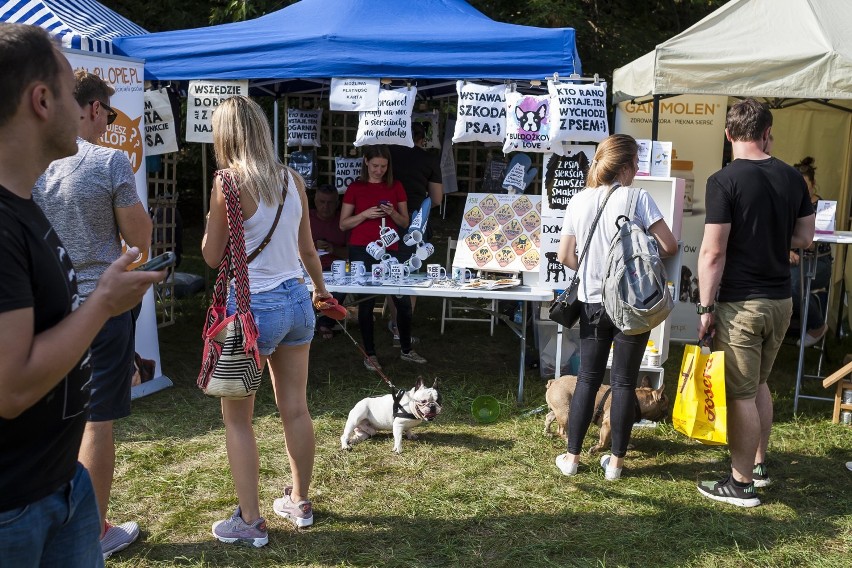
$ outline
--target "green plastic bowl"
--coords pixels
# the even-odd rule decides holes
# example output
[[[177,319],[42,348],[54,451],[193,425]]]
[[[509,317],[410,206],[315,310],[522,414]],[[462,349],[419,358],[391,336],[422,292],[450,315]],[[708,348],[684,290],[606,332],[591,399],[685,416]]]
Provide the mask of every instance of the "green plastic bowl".
[[[484,424],[495,422],[499,418],[500,412],[500,405],[497,399],[489,395],[480,395],[474,399],[471,405],[471,411],[474,418],[477,422]]]

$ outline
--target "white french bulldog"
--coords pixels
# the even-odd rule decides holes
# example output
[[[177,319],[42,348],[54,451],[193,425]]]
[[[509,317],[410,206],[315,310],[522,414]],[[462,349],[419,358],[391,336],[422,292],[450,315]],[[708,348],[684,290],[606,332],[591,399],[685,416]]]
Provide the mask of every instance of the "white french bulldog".
[[[441,397],[436,388],[437,377],[430,389],[424,386],[422,377],[418,377],[416,384],[411,390],[375,397],[364,398],[356,404],[350,412],[342,435],[340,439],[342,449],[351,449],[353,445],[363,441],[380,431],[392,431],[394,439],[393,452],[402,453],[402,435],[411,440],[418,438],[410,430],[425,421],[433,421],[442,410]]]

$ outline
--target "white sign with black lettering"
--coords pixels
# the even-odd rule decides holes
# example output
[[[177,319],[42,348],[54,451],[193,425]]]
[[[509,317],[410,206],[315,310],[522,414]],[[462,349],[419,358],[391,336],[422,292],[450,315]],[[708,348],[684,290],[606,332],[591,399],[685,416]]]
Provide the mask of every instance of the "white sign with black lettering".
[[[542,216],[541,223],[540,251],[541,259],[539,266],[539,287],[556,290],[561,290],[565,288],[569,279],[573,277],[574,271],[562,264],[556,257],[561,239],[561,230],[564,221],[563,217],[549,216]]]
[[[146,149],[145,156],[151,156],[178,151],[178,147],[176,138],[175,125],[172,109],[166,89],[144,91],[144,124]]]
[[[248,96],[248,80],[232,80],[215,81],[198,80],[189,82],[187,98],[187,118],[186,141],[191,142],[213,143],[213,132],[211,120],[213,112],[221,102],[228,98],[239,95]]]
[[[600,142],[609,135],[606,100],[606,83],[602,82],[598,84],[580,85],[556,82],[548,80],[548,89],[551,99],[551,108],[552,134],[554,142]],[[559,151],[559,147],[554,144],[554,151]]]
[[[359,124],[354,145],[357,147],[365,145],[384,144],[393,144],[413,147],[413,143],[411,131],[412,113],[417,91],[416,87],[405,87],[398,89],[384,89],[379,93],[378,110],[359,113]]]
[[[502,142],[505,136],[506,126],[506,85],[487,86],[463,81],[457,81],[458,105],[457,118],[452,143],[477,141],[484,142]]]
[[[380,88],[380,79],[362,78],[332,78],[330,86],[329,105],[331,111],[374,111],[378,109],[378,104]]]
[[[287,146],[320,146],[320,129],[322,117],[322,109],[306,110],[288,108],[287,133]]]
[[[363,162],[361,158],[353,158],[335,157],[335,187],[340,194],[344,193],[352,182],[359,178],[361,171]]]

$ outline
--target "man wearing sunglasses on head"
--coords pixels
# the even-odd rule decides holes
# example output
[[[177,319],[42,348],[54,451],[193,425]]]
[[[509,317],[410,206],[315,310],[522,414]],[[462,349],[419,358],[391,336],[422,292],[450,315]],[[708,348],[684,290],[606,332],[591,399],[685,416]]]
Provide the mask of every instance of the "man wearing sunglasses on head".
[[[108,103],[115,90],[98,76],[81,70],[75,73],[76,86],[74,96],[83,113],[77,132],[78,151],[75,155],[52,162],[33,188],[33,198],[43,210],[64,244],[76,271],[80,300],[84,302],[93,291],[98,279],[115,259],[121,255],[120,233],[128,245],[147,252],[151,244],[152,222],[137,193],[134,175],[129,159],[122,151],[97,145],[98,141],[118,116]],[[138,537],[139,529],[134,521],[114,526],[105,521],[114,471],[115,451],[112,422],[130,414],[130,391],[134,353],[134,323],[129,311],[107,321],[91,345],[92,380],[89,413],[78,458],[90,473],[99,509],[102,532],[101,545],[104,558],[127,547]]]

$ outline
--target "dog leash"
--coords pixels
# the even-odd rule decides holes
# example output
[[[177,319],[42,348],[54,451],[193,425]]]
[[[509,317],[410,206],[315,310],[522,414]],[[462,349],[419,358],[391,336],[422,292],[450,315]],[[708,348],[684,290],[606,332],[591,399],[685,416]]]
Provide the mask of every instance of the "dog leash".
[[[360,352],[367,359],[369,359],[369,355],[365,351],[360,345],[352,336],[345,327],[341,325],[340,327],[345,334],[352,342]],[[393,384],[390,380],[383,372],[380,368],[376,367],[375,370],[393,391],[398,392],[402,390]]]

